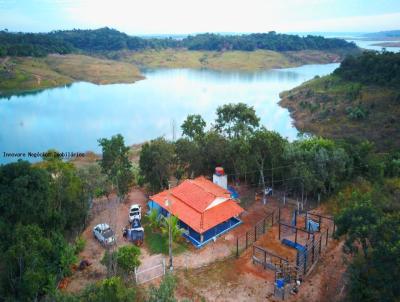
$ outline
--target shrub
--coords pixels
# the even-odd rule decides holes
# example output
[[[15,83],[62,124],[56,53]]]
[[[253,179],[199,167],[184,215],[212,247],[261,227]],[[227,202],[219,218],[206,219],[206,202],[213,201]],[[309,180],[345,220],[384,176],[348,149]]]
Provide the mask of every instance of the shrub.
[[[85,247],[86,243],[86,238],[85,240],[82,236],[78,236],[75,240],[74,247],[74,251],[75,255],[76,255],[83,251]]]

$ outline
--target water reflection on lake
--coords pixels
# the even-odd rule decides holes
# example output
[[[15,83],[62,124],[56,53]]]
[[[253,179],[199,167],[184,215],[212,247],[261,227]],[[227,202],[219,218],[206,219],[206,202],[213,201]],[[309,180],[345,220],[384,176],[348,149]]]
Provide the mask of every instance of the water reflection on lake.
[[[205,70],[175,69],[144,70],[146,79],[133,84],[96,85],[84,82],[76,83],[68,87],[48,89],[35,94],[28,94],[0,99],[0,163],[15,161],[17,158],[5,158],[3,152],[41,152],[53,147],[60,151],[84,152],[88,150],[99,151],[97,139],[120,133],[124,136],[127,144],[137,143],[164,135],[168,138],[172,138],[171,121],[175,120],[180,135],[179,127],[188,114],[201,114],[209,125],[215,118],[216,107],[231,102],[244,102],[255,107],[262,124],[269,129],[277,131],[292,140],[297,137],[297,131],[292,125],[292,121],[287,110],[278,106],[279,93],[292,88],[317,75],[325,75],[337,68],[339,64],[326,64],[324,65],[308,65],[296,68],[253,72],[225,72]]]

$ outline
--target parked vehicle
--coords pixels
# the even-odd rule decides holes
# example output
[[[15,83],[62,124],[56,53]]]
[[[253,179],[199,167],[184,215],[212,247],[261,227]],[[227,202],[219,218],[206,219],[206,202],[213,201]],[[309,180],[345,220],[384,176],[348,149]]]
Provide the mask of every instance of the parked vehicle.
[[[141,220],[141,206],[137,204],[132,204],[134,205],[131,205],[129,213],[129,221],[131,224],[134,219],[138,219]]]
[[[123,229],[123,237],[128,240],[139,246],[143,243],[144,237],[144,230],[141,226],[140,220],[136,218],[137,219],[133,219],[132,224],[128,226]]]
[[[102,224],[98,224],[98,225],[94,227],[93,232],[95,238],[104,246],[109,245],[115,244],[116,241],[114,232],[112,230],[108,224],[104,223]]]

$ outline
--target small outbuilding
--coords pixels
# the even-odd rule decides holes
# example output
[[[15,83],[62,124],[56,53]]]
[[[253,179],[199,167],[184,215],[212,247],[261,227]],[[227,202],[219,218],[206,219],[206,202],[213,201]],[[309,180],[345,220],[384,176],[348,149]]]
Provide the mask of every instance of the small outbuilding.
[[[214,177],[216,184],[202,176],[195,179],[188,179],[172,189],[164,191],[150,197],[150,200],[148,204],[150,209],[155,209],[161,214],[166,216],[170,213],[178,218],[180,226],[185,230],[184,236],[199,248],[239,225],[242,221],[237,217],[244,211],[231,196],[231,192],[220,186]],[[227,176],[225,175],[216,175],[219,176]]]

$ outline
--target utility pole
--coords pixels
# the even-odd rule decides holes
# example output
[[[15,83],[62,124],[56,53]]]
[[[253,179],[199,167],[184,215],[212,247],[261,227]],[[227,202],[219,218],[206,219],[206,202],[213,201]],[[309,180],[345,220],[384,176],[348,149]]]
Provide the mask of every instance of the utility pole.
[[[172,248],[172,236],[171,219],[171,213],[170,211],[171,201],[168,199],[165,200],[165,205],[167,206],[169,214],[168,220],[169,236],[169,268],[172,273],[173,270],[173,265]]]
[[[176,138],[176,120],[174,119],[172,119],[171,122],[172,137],[172,141],[175,142]]]

